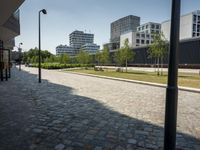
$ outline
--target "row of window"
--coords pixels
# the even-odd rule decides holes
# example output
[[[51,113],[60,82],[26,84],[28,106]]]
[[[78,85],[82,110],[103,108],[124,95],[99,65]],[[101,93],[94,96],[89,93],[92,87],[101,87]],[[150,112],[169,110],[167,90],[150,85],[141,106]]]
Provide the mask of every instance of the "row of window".
[[[199,37],[200,35],[200,33],[193,32],[193,37]]]
[[[200,32],[200,24],[193,24],[193,32]]]
[[[194,23],[195,22],[199,22],[200,24],[200,16],[194,15],[193,18]]]
[[[150,40],[137,39],[136,40],[136,44],[149,44],[153,42]]]
[[[138,27],[138,31],[139,31],[151,28],[152,29],[160,29],[160,25],[156,24],[148,24],[140,27]]]

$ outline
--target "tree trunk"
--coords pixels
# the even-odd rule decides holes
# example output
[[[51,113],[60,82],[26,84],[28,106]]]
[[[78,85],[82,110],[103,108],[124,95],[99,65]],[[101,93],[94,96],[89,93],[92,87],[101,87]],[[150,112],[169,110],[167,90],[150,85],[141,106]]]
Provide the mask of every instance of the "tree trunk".
[[[126,73],[127,71],[127,58],[126,60]]]
[[[161,58],[161,76],[163,76],[163,58]]]
[[[157,75],[159,76],[160,75],[159,64],[159,56],[157,59],[157,66],[158,64],[157,69]]]

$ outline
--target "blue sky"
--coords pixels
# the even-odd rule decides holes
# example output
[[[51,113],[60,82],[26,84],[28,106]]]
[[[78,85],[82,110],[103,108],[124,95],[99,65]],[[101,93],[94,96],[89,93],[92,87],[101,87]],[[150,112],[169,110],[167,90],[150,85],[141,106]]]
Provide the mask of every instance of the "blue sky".
[[[68,36],[72,31],[77,30],[81,30],[93,33],[95,35],[94,42],[102,46],[105,43],[109,41],[110,35],[110,23],[122,17],[129,15],[135,15],[141,17],[141,23],[152,22],[162,22],[170,18],[171,6],[171,0],[26,0],[23,4],[20,9],[21,17],[21,35],[16,38],[16,45],[21,42],[24,42],[22,47],[25,51],[31,48],[38,47],[38,11],[45,8],[49,14],[41,16],[42,34],[42,49],[48,50],[55,54],[55,47],[60,44],[65,44],[69,45],[69,40]],[[191,12],[195,10],[200,9],[200,0],[182,0],[181,13],[183,14]]]

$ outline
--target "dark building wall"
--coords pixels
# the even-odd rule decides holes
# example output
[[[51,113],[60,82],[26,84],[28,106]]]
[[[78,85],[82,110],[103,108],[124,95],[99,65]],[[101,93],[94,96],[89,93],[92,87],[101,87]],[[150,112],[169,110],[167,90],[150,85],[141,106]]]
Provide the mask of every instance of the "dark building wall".
[[[197,39],[181,41],[180,44],[180,51],[179,56],[180,54],[179,63],[180,64],[199,64],[200,66],[200,38]],[[150,58],[149,57],[148,51],[148,47],[137,47],[139,48],[134,48],[133,50],[135,53],[135,57],[134,61],[130,62],[130,64],[154,64],[155,60]],[[164,58],[164,63],[167,64],[168,64],[168,56],[166,56],[165,60]],[[111,57],[113,58],[114,56],[114,52],[111,52]],[[114,59],[112,59],[112,63],[114,63]]]

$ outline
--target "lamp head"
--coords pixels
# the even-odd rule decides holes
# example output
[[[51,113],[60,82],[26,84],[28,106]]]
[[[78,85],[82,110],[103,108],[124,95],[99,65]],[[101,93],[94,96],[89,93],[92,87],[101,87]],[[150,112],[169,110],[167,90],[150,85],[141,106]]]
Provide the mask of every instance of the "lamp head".
[[[46,9],[42,9],[42,13],[44,14],[48,14],[47,13]]]

